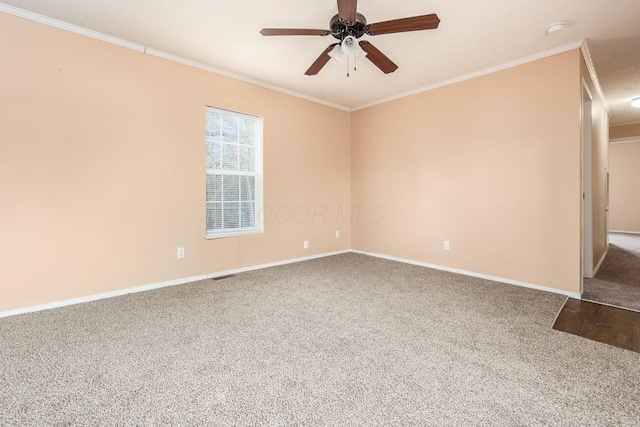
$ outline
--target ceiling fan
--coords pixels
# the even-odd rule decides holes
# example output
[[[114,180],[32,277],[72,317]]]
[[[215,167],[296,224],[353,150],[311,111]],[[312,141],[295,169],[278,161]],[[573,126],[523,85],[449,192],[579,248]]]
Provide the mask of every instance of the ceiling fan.
[[[345,54],[354,54],[356,58],[365,56],[385,74],[393,72],[399,67],[367,40],[356,41],[364,35],[372,36],[393,33],[434,29],[438,27],[440,20],[436,14],[424,15],[369,24],[364,16],[357,12],[357,0],[337,0],[338,14],[331,18],[329,25],[330,30],[314,29],[272,28],[264,28],[259,32],[264,36],[289,36],[293,35],[314,36],[332,36],[340,41],[327,47],[305,73],[310,76],[315,75],[322,69],[331,58],[338,60]]]

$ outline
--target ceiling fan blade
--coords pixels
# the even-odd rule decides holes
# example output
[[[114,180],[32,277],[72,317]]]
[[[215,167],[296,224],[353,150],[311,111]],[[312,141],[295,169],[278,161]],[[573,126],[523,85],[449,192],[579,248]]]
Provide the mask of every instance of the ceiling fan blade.
[[[294,35],[309,36],[326,36],[332,33],[328,30],[312,29],[300,29],[278,28],[264,28],[259,32],[264,36],[290,36]]]
[[[337,0],[338,11],[338,15],[341,20],[346,23],[355,23],[357,19],[357,0]]]
[[[338,44],[334,43],[327,47],[323,52],[315,61],[309,68],[305,73],[305,74],[309,76],[316,75],[326,64],[331,58],[328,53]]]
[[[428,14],[430,15],[425,15],[386,21],[367,25],[365,29],[366,34],[371,35],[377,35],[413,31],[433,29],[437,28],[440,22],[439,17],[435,14]]]
[[[367,54],[366,58],[368,59],[382,71],[386,74],[391,73],[398,69],[398,66],[394,63],[386,56],[379,50],[368,41],[360,41],[359,43],[362,48]]]

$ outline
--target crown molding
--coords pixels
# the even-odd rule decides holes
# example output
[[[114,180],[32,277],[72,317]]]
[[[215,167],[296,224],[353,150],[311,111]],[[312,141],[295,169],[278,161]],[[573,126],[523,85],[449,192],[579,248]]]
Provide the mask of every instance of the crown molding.
[[[612,123],[610,124],[610,128],[617,127],[625,126],[640,125],[640,121],[634,120],[632,121],[620,122]]]
[[[587,67],[590,76],[594,87],[597,94],[599,98],[602,103],[604,108],[609,115],[609,107],[603,91],[600,84],[592,59],[588,46],[587,41],[583,40],[582,44],[580,45],[580,49]]]
[[[12,15],[49,26],[112,44],[139,52],[144,53],[144,46],[91,30],[42,15],[28,11],[2,3],[0,3],[0,11]]]
[[[584,40],[580,40],[549,50],[538,53],[521,58],[491,67],[483,69],[477,71],[439,82],[410,91],[368,103],[352,108],[351,111],[355,111],[410,96],[475,78],[518,66],[561,53],[580,48],[584,44]]]
[[[350,110],[348,107],[298,92],[243,75],[225,70],[185,58],[170,54],[125,40],[62,21],[2,3],[0,3],[0,11],[12,15],[49,26],[94,39],[174,62],[254,85],[330,107],[349,112]]]
[[[629,143],[634,142],[640,142],[640,136],[632,136],[634,137],[629,137],[613,138],[609,140],[609,144]]]

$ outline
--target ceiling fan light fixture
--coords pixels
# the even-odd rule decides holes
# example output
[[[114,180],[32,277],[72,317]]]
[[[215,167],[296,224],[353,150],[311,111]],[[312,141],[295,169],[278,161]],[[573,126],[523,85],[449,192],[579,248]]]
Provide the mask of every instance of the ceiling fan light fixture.
[[[639,108],[640,108],[640,97],[635,97],[637,98],[632,99],[631,103],[630,103],[632,107]]]
[[[344,55],[344,53],[342,49],[340,44],[336,44],[334,47],[328,54],[331,58],[338,62],[342,62],[342,59]]]
[[[359,45],[355,37],[351,36],[348,36],[344,38],[344,39],[341,43],[342,51],[348,55],[351,54],[355,54]]]
[[[356,59],[366,57],[367,54],[362,48],[355,37],[351,36],[347,36],[341,43],[341,48],[343,53],[349,55],[353,54]]]

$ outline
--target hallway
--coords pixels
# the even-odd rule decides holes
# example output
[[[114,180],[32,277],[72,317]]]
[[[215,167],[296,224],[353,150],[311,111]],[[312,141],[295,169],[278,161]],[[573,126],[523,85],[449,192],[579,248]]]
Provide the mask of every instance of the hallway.
[[[609,233],[610,246],[608,254],[597,274],[593,279],[584,278],[584,290],[582,300],[591,301],[628,309],[640,312],[640,235],[620,233]]]

